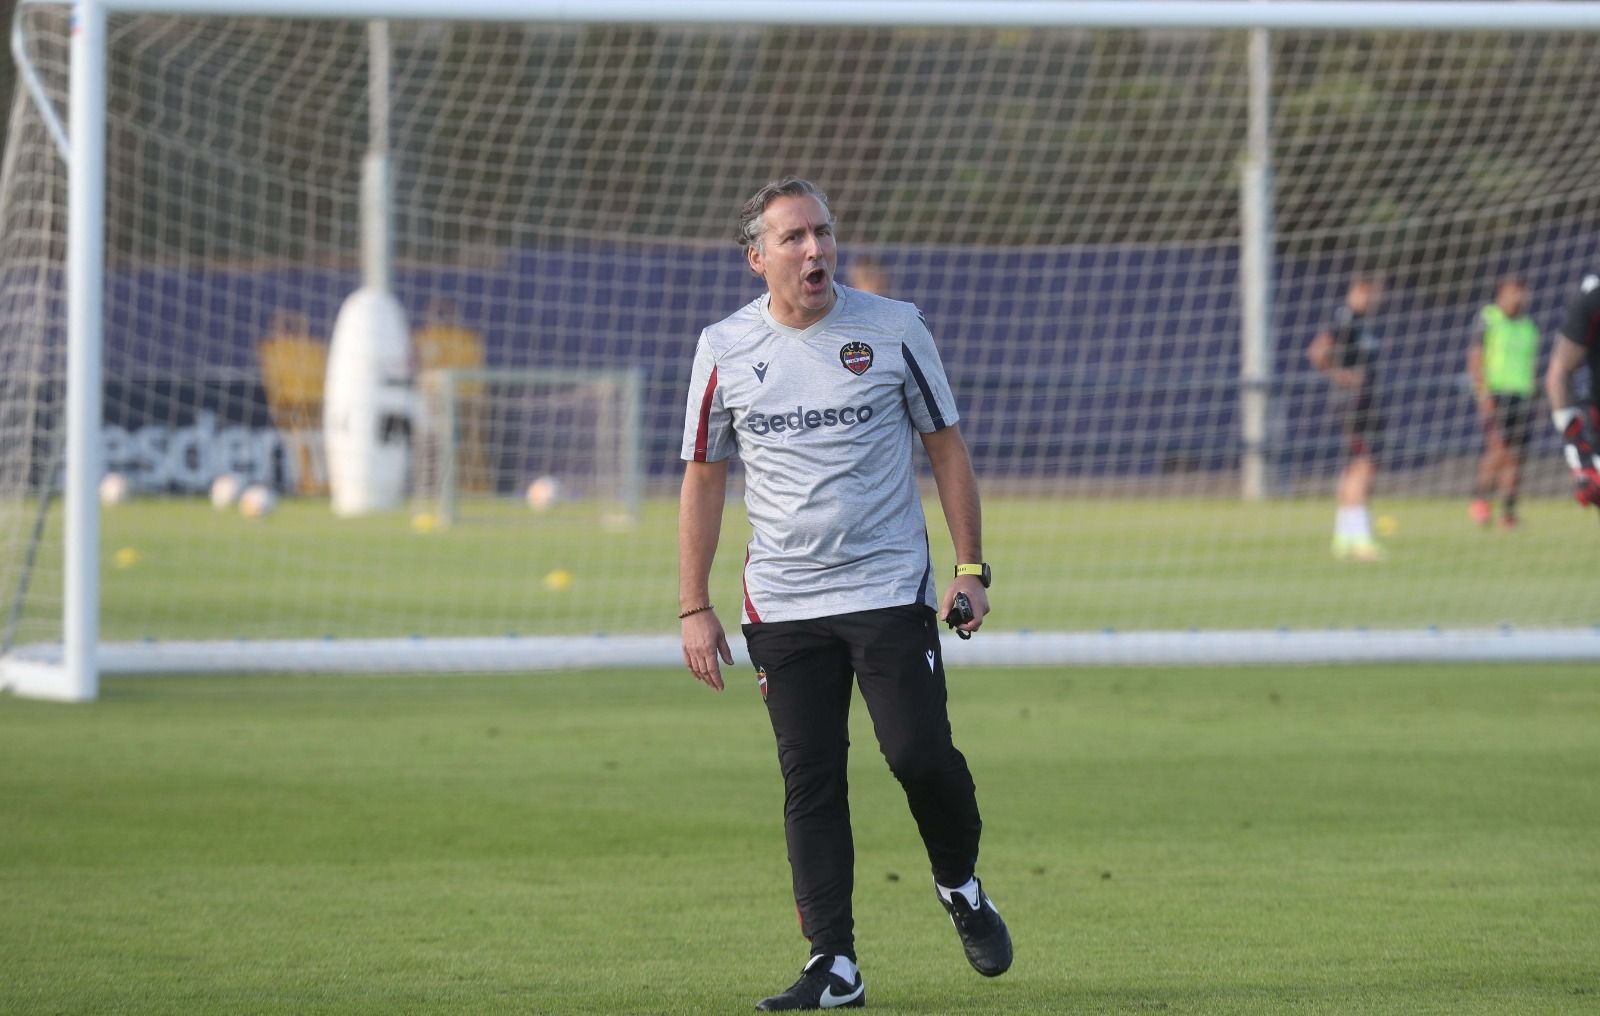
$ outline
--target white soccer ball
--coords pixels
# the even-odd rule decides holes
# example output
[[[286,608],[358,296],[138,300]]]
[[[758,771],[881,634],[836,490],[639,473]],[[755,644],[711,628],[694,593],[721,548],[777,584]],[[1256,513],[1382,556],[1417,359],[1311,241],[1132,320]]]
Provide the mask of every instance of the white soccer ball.
[[[131,490],[127,477],[118,472],[109,472],[103,478],[99,486],[99,497],[102,504],[108,506],[113,506],[121,504],[128,500]]]
[[[562,491],[560,482],[555,476],[545,475],[537,478],[529,484],[526,494],[527,503],[531,509],[537,512],[547,511],[560,500]]]
[[[239,475],[232,473],[224,473],[215,478],[210,489],[210,501],[214,508],[220,512],[233,506],[239,499],[244,487],[244,481]]]
[[[260,519],[272,514],[276,507],[277,497],[271,488],[260,484],[254,484],[245,488],[238,497],[238,504],[241,514],[248,518]]]

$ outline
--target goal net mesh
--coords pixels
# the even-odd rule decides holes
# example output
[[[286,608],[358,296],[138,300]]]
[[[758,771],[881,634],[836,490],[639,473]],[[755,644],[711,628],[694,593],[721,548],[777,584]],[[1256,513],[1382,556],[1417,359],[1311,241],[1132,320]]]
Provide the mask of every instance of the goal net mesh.
[[[985,494],[985,549],[997,572],[993,631],[1574,627],[1594,624],[1595,519],[1573,505],[1541,400],[1523,482],[1519,531],[1477,530],[1466,513],[1484,435],[1465,372],[1474,318],[1504,273],[1523,273],[1546,352],[1566,300],[1592,267],[1600,212],[1599,39],[1587,33],[1274,32],[1271,137],[1277,234],[1265,500],[1241,499],[1240,168],[1247,131],[1246,35],[1213,31],[827,29],[398,23],[391,26],[394,292],[419,330],[446,308],[465,363],[498,372],[581,371],[637,379],[640,506],[630,526],[603,526],[576,484],[555,510],[532,511],[523,498],[542,470],[523,449],[560,447],[564,418],[605,424],[595,406],[513,405],[452,453],[502,470],[472,491],[493,505],[453,526],[417,524],[418,504],[361,519],[333,518],[320,453],[318,348],[360,275],[359,181],[369,132],[367,27],[350,22],[113,16],[110,34],[104,443],[130,495],[104,513],[102,634],[109,640],[676,632],[676,458],[697,331],[762,293],[730,239],[738,206],[760,183],[790,172],[816,179],[833,198],[846,283],[874,261],[890,296],[918,303],[941,347]],[[0,209],[0,585],[14,605],[13,643],[59,640],[63,535],[56,481],[64,404],[66,170],[30,95],[14,101]],[[1377,373],[1386,429],[1372,511],[1388,560],[1367,567],[1333,560],[1334,486],[1345,452],[1336,402],[1303,353],[1359,270],[1386,278]],[[33,6],[22,13],[26,53],[55,109],[66,109],[68,15]],[[225,471],[277,489],[278,509],[263,519],[215,509],[205,493]],[[744,521],[731,505],[711,590],[727,624],[736,621]],[[929,502],[936,575],[953,563],[936,502]]]

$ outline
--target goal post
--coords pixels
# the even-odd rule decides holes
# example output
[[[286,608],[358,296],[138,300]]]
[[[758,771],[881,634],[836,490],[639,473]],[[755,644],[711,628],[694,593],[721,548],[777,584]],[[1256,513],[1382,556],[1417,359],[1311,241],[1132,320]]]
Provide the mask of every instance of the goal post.
[[[1590,518],[1555,511],[1563,480],[1536,439],[1525,487],[1551,510],[1533,516],[1523,549],[1447,536],[1479,438],[1462,374],[1471,317],[1496,272],[1528,273],[1546,340],[1565,295],[1594,256],[1600,186],[1548,164],[1592,165],[1600,3],[823,0],[777,9],[728,0],[662,5],[626,0],[339,0],[86,0],[20,3],[14,44],[23,67],[0,208],[11,249],[0,260],[0,360],[17,377],[0,408],[0,588],[16,589],[17,640],[0,683],[70,700],[94,699],[101,672],[161,669],[160,646],[233,645],[254,666],[315,669],[319,639],[340,644],[325,665],[350,667],[347,648],[408,640],[489,639],[482,657],[451,640],[434,656],[514,668],[548,638],[656,646],[671,633],[673,471],[693,331],[760,293],[723,236],[742,195],[784,171],[815,175],[836,199],[844,257],[875,254],[927,316],[948,359],[983,482],[1004,610],[968,651],[1011,662],[1164,659],[1324,658],[1328,643],[1387,658],[1600,656],[1586,582],[1569,560],[1541,567]],[[503,526],[417,527],[418,504],[454,520],[464,498],[457,428],[418,435],[408,508],[331,528],[325,503],[284,481],[293,468],[262,404],[256,343],[278,310],[293,310],[316,341],[360,279],[364,256],[413,317],[450,300],[486,338],[486,366],[432,374],[454,415],[465,385],[509,392],[498,404],[570,402],[546,450],[595,460],[569,488],[614,486],[632,527],[621,534],[560,513],[506,512]],[[1390,446],[1379,488],[1401,533],[1385,570],[1333,570],[1323,536],[1339,442],[1324,385],[1303,366],[1303,346],[1333,312],[1340,284],[1359,266],[1390,274]],[[286,496],[270,520],[211,512],[202,485],[221,472],[252,476]],[[725,529],[717,589],[737,590],[737,525]],[[493,501],[537,468],[530,453],[494,471]],[[62,505],[43,455],[61,433],[66,451]],[[132,485],[133,500],[100,510],[108,471]],[[535,432],[526,412],[490,442],[511,449]]]
[[[98,697],[99,672],[100,544],[101,531],[97,495],[103,464],[100,439],[104,336],[106,145],[106,10],[91,0],[72,9],[66,261],[67,320],[65,504],[63,646],[60,698],[85,701]]]
[[[424,371],[417,380],[420,403],[414,484],[415,524],[425,528],[525,512],[578,511],[593,519],[601,529],[614,531],[639,524],[645,479],[643,464],[643,379],[639,369],[451,368]]]

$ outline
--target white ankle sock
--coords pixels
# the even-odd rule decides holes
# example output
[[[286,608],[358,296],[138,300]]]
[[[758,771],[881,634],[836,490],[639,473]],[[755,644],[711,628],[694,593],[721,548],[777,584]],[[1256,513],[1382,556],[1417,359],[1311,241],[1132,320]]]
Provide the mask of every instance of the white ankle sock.
[[[943,900],[948,903],[952,901],[955,894],[960,893],[967,901],[970,907],[977,909],[979,900],[979,886],[975,876],[958,888],[948,888],[936,883],[936,889]]]
[[[831,973],[849,984],[854,984],[858,974],[858,968],[855,962],[842,955],[836,955],[833,960],[831,968]]]
[[[1371,542],[1372,536],[1369,515],[1367,507],[1363,505],[1349,509],[1352,516],[1352,534],[1359,542]]]
[[[1371,534],[1368,510],[1365,506],[1339,507],[1336,517],[1336,535],[1341,538],[1357,541],[1371,541]]]

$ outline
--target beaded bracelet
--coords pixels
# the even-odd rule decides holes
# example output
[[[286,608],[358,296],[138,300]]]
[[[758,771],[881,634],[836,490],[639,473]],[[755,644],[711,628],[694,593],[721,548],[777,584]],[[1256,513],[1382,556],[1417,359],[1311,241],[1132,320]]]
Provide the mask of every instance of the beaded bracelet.
[[[714,609],[712,604],[707,605],[691,609],[681,613],[677,616],[681,620],[696,614]]]

